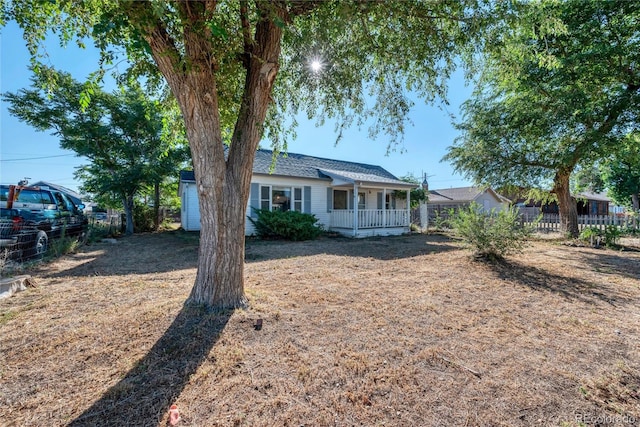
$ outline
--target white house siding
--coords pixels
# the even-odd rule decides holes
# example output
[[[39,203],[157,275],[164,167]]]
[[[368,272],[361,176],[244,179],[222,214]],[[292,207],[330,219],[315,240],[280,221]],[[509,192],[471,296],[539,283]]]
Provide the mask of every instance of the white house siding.
[[[498,200],[490,192],[486,191],[481,194],[475,199],[476,203],[483,207],[485,211],[489,212],[493,209],[497,210],[508,209],[508,203],[504,203]]]
[[[311,213],[315,215],[321,225],[328,230],[330,226],[330,214],[327,210],[327,188],[331,187],[331,181],[268,175],[260,175],[254,174],[251,181],[252,184],[294,187],[311,187]],[[181,227],[187,231],[200,231],[200,217],[196,186],[194,182],[183,182],[181,186],[181,200],[182,204]],[[359,188],[359,192],[365,192],[366,209],[378,209],[378,193],[382,191],[377,188]],[[373,235],[396,234],[407,231],[403,229],[372,229],[361,232],[365,235]],[[255,233],[253,224],[247,219],[245,223],[245,235],[249,236]],[[405,209],[407,201],[400,199],[395,199],[395,209]],[[251,215],[250,198],[247,202],[247,215]],[[393,194],[393,190],[387,190],[387,194]],[[349,190],[352,195],[352,189]]]
[[[181,207],[182,211],[181,218],[181,227],[187,231],[200,231],[200,217],[198,199],[195,182],[184,182],[181,187]]]
[[[330,185],[330,181],[319,180],[300,178],[253,174],[251,181],[252,184],[294,187],[302,187],[309,186],[311,189],[311,214],[314,214],[318,221],[325,229],[329,228],[330,215],[327,211],[327,189]],[[252,222],[247,219],[245,223],[245,235],[252,235],[256,233]],[[247,202],[247,215],[251,215],[250,198]],[[305,202],[303,199],[303,207]]]
[[[318,223],[328,229],[330,217],[326,207],[326,189],[330,184],[329,180],[325,182],[320,180],[262,175],[254,175],[250,183],[256,183],[260,185],[265,185],[295,187],[301,187],[303,188],[307,186],[311,188],[311,211],[318,219]],[[184,182],[181,187],[181,207],[182,211],[181,220],[181,227],[187,231],[196,231],[200,230],[200,217],[196,186],[194,182]],[[245,235],[250,235],[254,234],[254,228],[252,223],[248,219],[245,222]],[[247,200],[247,215],[251,214],[250,205],[250,200]]]
[[[509,209],[509,203],[499,200],[489,191],[485,191],[474,198],[472,201],[468,200],[455,200],[445,201],[441,200],[433,201],[427,201],[427,206],[432,210],[446,210],[454,208],[460,208],[468,205],[474,202],[481,206],[485,211],[490,212],[492,209],[499,210]]]

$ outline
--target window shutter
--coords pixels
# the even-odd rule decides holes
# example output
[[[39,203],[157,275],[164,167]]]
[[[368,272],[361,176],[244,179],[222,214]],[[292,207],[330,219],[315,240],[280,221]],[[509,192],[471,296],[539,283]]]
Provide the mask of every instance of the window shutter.
[[[250,192],[250,216],[253,218],[257,218],[256,210],[260,208],[260,187],[259,183],[251,183]]]
[[[305,213],[311,213],[311,187],[309,186],[304,186],[303,189],[303,199],[304,197],[303,204],[304,202],[303,211]]]
[[[348,193],[348,209],[354,209],[354,195],[353,190],[349,190]]]
[[[331,211],[333,208],[333,189],[330,187],[328,187],[327,190],[327,212],[331,212]]]
[[[377,195],[377,209],[379,209],[379,210],[384,208],[383,205],[383,194],[382,192],[378,192]]]

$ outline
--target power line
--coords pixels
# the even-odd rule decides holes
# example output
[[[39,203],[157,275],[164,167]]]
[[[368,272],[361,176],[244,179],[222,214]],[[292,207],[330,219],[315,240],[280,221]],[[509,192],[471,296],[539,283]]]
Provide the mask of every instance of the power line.
[[[25,161],[42,159],[53,158],[61,157],[76,156],[75,154],[65,154],[63,155],[55,155],[51,156],[33,157],[29,158],[13,159],[0,159],[1,162],[20,161]]]

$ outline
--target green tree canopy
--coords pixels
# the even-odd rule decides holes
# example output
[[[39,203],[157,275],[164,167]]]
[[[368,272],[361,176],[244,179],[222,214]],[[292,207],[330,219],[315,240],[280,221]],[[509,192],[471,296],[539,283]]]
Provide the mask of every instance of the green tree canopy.
[[[133,233],[134,228],[132,212],[135,197],[145,185],[159,184],[168,176],[175,176],[187,158],[183,137],[164,131],[169,115],[165,115],[166,107],[158,101],[149,99],[139,86],[134,84],[124,90],[107,93],[94,86],[90,87],[92,100],[83,105],[83,95],[88,87],[76,81],[68,74],[46,69],[47,78],[55,78],[56,84],[50,92],[43,88],[44,82],[39,74],[34,77],[32,88],[4,94],[4,99],[10,103],[9,112],[39,130],[53,130],[55,135],[59,137],[61,146],[89,159],[89,164],[81,166],[75,175],[82,180],[82,190],[95,194],[100,201],[111,199],[119,200],[124,208],[127,220],[126,234]]]
[[[146,75],[151,84],[161,74],[181,109],[190,146],[199,199],[201,235],[197,277],[189,301],[219,308],[245,306],[243,271],[245,216],[254,157],[261,138],[268,137],[280,148],[290,134],[289,119],[300,111],[321,118],[336,118],[340,126],[362,123],[376,116],[370,133],[385,135],[392,145],[402,134],[411,102],[406,91],[414,91],[429,101],[446,94],[446,81],[461,54],[471,58],[471,48],[482,40],[480,33],[497,14],[488,0],[427,1],[315,1],[311,0],[265,1],[234,0],[168,1],[60,1],[43,3],[31,1],[5,3],[2,12],[5,19],[15,19],[23,29],[37,69],[40,42],[50,29],[56,31],[64,41],[91,37],[103,53],[103,64],[96,80],[116,56],[116,47],[123,48],[131,65],[125,78]],[[315,59],[322,67],[309,68]]]
[[[514,10],[518,19],[510,21],[486,52],[483,75],[473,97],[463,105],[464,117],[458,127],[462,134],[445,157],[459,171],[478,182],[498,187],[513,185],[524,187],[551,187],[558,200],[563,229],[576,237],[578,233],[576,205],[570,193],[570,176],[578,165],[589,165],[617,150],[622,136],[637,128],[640,99],[640,5],[636,2],[621,1],[577,0],[560,2],[544,0],[517,4]]]
[[[410,204],[411,208],[415,208],[428,199],[428,189],[422,188],[422,181],[418,178],[412,174],[408,174],[400,178],[400,180],[410,183],[415,184],[415,188],[410,190],[409,199],[410,197]],[[395,191],[394,193],[395,197],[402,200],[406,200],[406,191]]]
[[[609,189],[609,193],[618,204],[631,207],[637,213],[640,209],[640,133],[636,132],[629,135],[620,142],[621,147],[610,157],[603,162],[603,177],[606,184]]]

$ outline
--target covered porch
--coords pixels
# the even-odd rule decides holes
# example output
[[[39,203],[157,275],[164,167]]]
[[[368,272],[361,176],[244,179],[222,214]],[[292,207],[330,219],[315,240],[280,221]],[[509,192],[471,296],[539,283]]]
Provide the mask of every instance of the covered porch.
[[[327,208],[330,218],[329,229],[344,235],[354,237],[365,237],[379,235],[398,235],[410,232],[410,191],[417,185],[394,179],[371,175],[340,171],[322,170],[322,173],[332,178],[332,185],[327,190]]]

